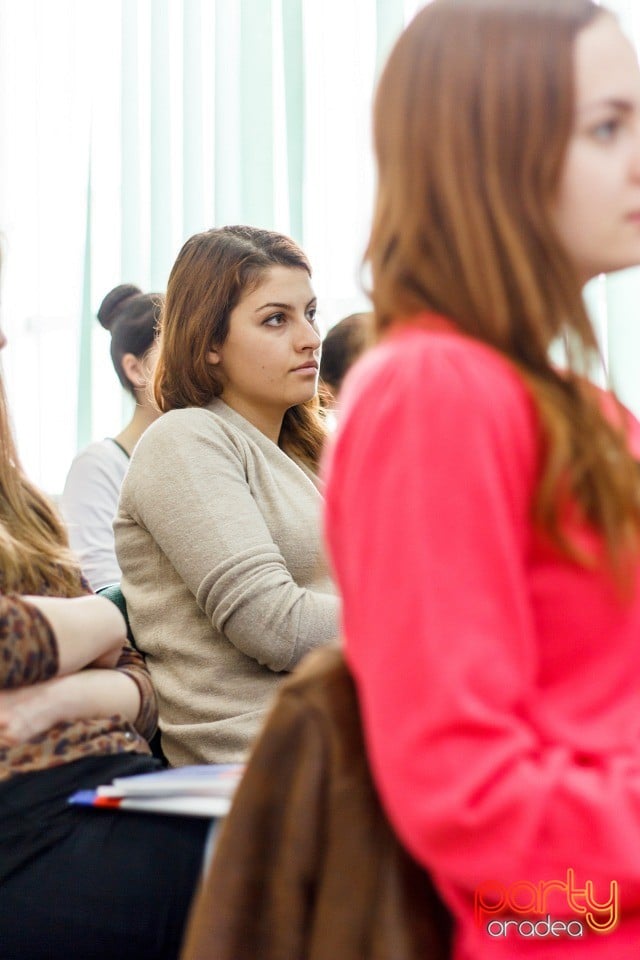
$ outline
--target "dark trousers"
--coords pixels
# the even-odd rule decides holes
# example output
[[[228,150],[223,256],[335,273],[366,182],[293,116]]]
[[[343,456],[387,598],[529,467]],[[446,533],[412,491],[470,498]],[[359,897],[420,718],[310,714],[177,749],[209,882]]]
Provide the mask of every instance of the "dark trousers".
[[[65,832],[49,848],[39,850],[0,882],[0,960],[172,960],[178,956],[188,909],[201,871],[204,846],[212,821],[202,818],[158,815],[77,807],[65,815]]]

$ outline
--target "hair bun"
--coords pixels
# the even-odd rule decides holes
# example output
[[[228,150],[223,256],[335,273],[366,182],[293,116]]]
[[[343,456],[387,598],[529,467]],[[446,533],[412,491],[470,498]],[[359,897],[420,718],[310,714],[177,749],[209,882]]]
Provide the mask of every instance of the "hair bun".
[[[110,291],[104,298],[97,312],[97,317],[102,326],[110,332],[119,312],[126,301],[142,292],[138,287],[132,284],[125,283],[117,286]]]

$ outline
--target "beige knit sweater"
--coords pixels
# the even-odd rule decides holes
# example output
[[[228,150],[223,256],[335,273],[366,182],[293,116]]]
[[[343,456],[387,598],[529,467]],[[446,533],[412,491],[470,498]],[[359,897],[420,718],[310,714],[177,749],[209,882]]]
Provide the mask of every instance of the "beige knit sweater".
[[[321,495],[310,475],[235,411],[216,398],[208,407],[170,411],[153,424],[139,441],[124,482],[115,527],[116,550],[134,638],[145,656],[158,695],[163,748],[171,764],[243,761],[282,677],[311,649],[337,636],[339,603],[324,560],[320,530]]]

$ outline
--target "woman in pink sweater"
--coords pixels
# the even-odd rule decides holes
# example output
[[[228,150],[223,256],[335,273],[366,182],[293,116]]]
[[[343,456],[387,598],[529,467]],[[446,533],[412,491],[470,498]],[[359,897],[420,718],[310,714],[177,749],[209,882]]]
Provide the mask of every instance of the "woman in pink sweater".
[[[392,52],[377,93],[374,124],[378,171],[377,205],[367,253],[380,341],[347,379],[338,435],[328,459],[327,533],[342,598],[346,653],[358,687],[372,770],[391,821],[405,844],[433,875],[457,922],[455,960],[507,957],[627,958],[640,949],[640,471],[640,426],[611,393],[599,391],[583,376],[599,349],[580,294],[585,281],[600,273],[640,264],[640,74],[634,52],[611,15],[589,0],[435,0],[414,19]],[[564,341],[567,361],[561,368],[550,359],[550,347]]]

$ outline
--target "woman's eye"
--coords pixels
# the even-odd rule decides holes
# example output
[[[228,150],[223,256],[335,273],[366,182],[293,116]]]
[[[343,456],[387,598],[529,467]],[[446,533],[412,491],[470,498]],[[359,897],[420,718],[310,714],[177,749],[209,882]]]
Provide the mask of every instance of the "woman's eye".
[[[270,316],[263,321],[263,324],[276,327],[280,325],[285,322],[285,317],[283,313],[279,313]]]
[[[307,311],[307,317],[308,321],[312,324],[316,324],[316,308],[311,308],[311,309]]]
[[[621,127],[621,121],[617,118],[604,121],[593,128],[591,132],[595,140],[605,143],[611,141],[615,136]]]

